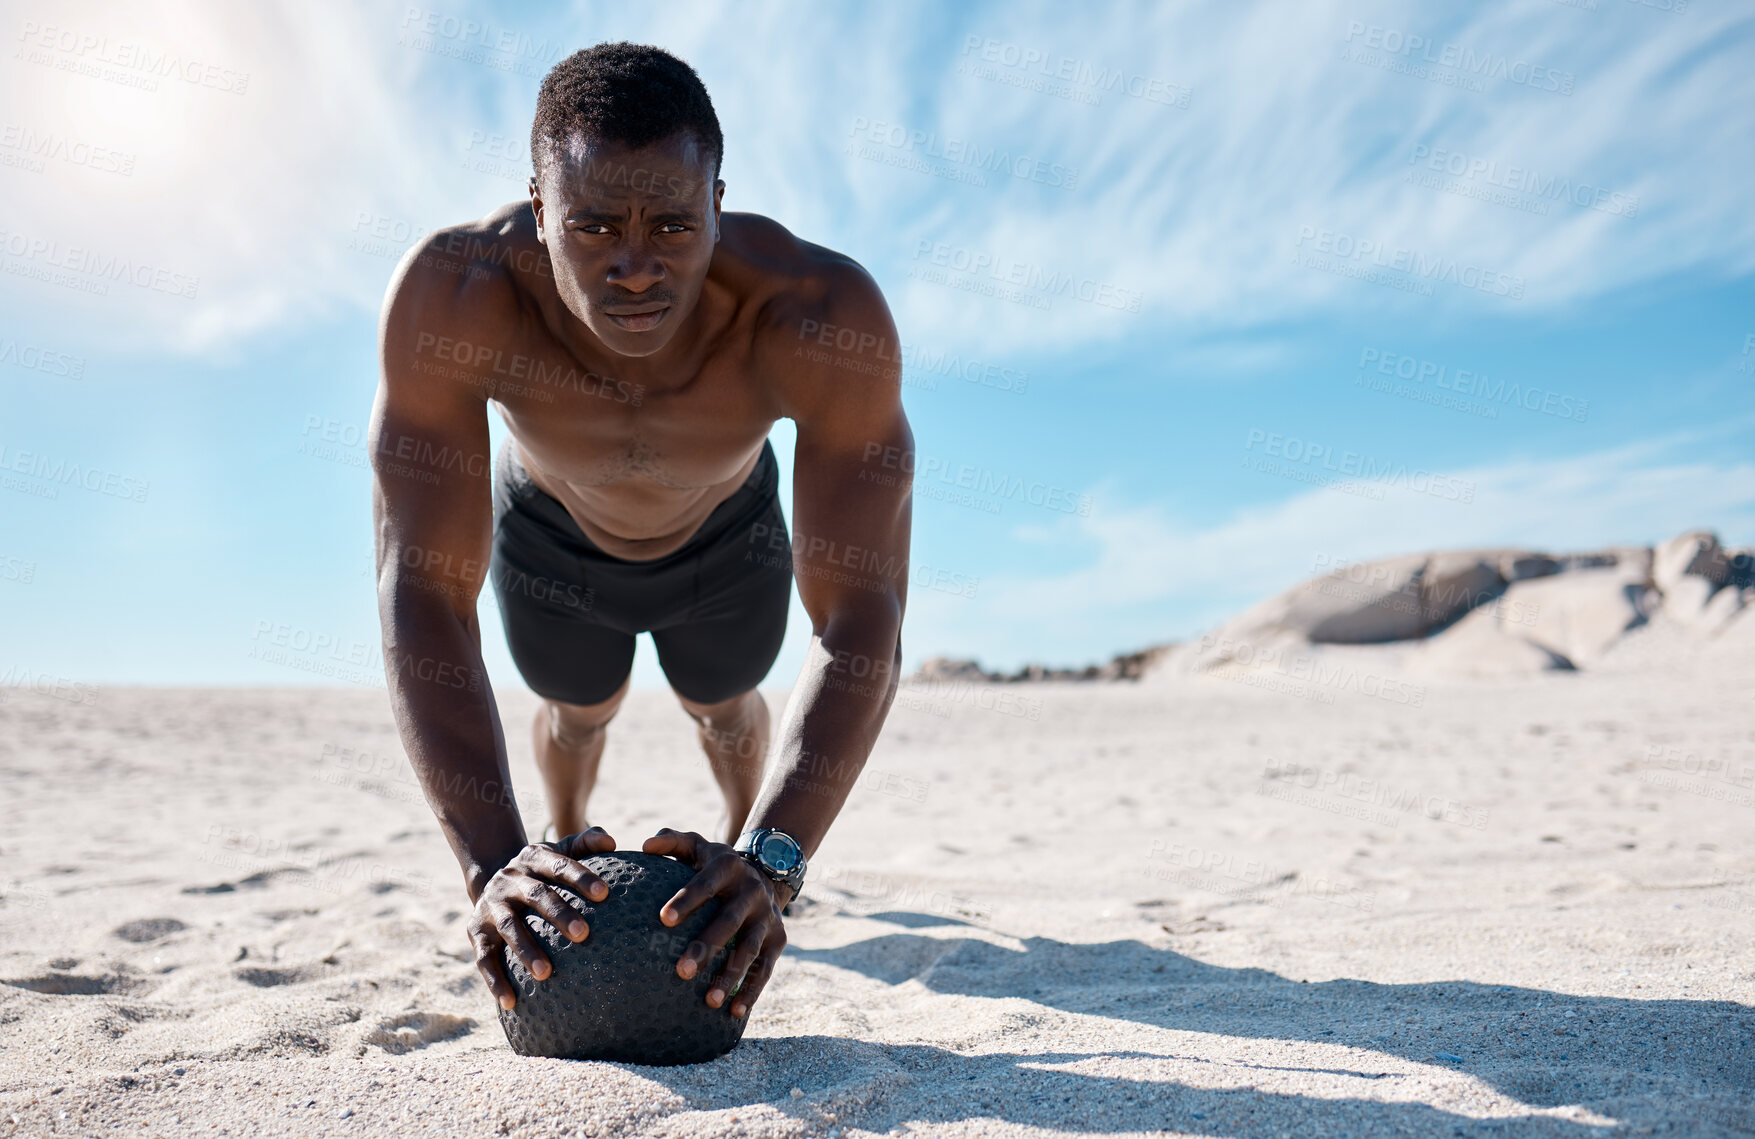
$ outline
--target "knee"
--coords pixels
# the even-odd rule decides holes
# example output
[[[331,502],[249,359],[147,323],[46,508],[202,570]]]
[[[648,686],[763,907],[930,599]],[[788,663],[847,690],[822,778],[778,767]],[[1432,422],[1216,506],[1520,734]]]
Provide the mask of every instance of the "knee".
[[[578,750],[598,743],[619,708],[620,700],[616,699],[608,704],[588,707],[562,704],[552,701],[547,702],[543,712],[543,721],[549,740],[565,750]]]
[[[728,700],[710,704],[700,704],[678,697],[686,711],[710,736],[740,736],[765,723],[766,707],[757,691],[753,689]]]

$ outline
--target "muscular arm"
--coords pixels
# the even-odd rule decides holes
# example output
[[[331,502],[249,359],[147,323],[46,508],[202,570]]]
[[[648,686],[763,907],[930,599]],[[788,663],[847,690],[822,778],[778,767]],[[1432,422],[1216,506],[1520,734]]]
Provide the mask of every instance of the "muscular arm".
[[[485,392],[445,375],[450,370],[419,350],[422,335],[440,330],[463,292],[457,275],[417,268],[411,262],[393,285],[379,332],[382,374],[371,421],[378,602],[390,698],[404,747],[461,868],[472,902],[486,883],[527,841],[510,793],[505,743],[482,661],[476,603],[488,566],[491,520],[489,433]]]
[[[480,344],[505,335],[517,313],[491,282],[424,266],[418,253],[404,263],[390,292],[380,330],[382,375],[371,422],[378,599],[389,693],[403,745],[461,870],[474,909],[467,926],[480,974],[503,1008],[512,1008],[516,997],[502,967],[502,948],[509,945],[536,979],[547,978],[551,966],[523,918],[526,911],[539,914],[576,942],[588,935],[585,919],[550,887],[560,884],[596,901],[607,896],[607,887],[577,859],[614,848],[614,840],[596,828],[553,844],[529,844],[512,795],[503,732],[482,659],[476,603],[488,570],[492,529],[491,472],[485,390],[471,376],[429,352],[437,335],[472,337]]]
[[[828,269],[819,298],[771,315],[755,365],[776,383],[780,408],[797,426],[792,547],[798,590],[812,625],[812,644],[781,723],[763,789],[746,826],[779,828],[798,840],[808,857],[814,854],[863,770],[897,688],[911,521],[912,438],[901,404],[897,335],[880,291],[863,269],[843,259]],[[677,962],[680,976],[690,977],[735,934],[738,941],[706,997],[716,1007],[730,998],[732,1015],[744,1017],[762,992],[786,943],[779,911],[789,899],[788,887],[772,884],[726,847],[668,828],[644,843],[644,850],[685,858],[700,871],[665,907],[660,919],[671,925],[712,896],[721,899],[720,913]]]
[[[849,262],[833,270],[827,302],[818,314],[784,321],[779,331],[787,370],[782,381],[786,410],[797,426],[792,545],[798,592],[812,624],[812,644],[778,731],[773,765],[748,825],[779,828],[796,837],[808,855],[814,853],[859,777],[886,717],[898,680],[910,541],[913,440],[901,403],[897,333],[876,283]]]

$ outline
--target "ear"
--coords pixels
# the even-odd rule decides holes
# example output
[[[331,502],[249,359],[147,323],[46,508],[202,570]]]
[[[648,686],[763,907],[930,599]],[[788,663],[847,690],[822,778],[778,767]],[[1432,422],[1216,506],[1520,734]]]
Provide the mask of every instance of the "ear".
[[[716,179],[714,185],[713,208],[714,232],[714,240],[716,244],[719,240],[721,235],[720,220],[725,183],[722,179]]]
[[[538,239],[539,243],[546,245],[546,240],[544,232],[544,219],[543,206],[537,176],[531,175],[528,185],[532,210],[535,219]]]

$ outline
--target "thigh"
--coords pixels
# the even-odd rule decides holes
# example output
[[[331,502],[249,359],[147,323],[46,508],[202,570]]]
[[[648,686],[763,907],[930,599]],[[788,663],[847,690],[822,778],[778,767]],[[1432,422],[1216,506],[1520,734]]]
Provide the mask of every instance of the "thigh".
[[[597,705],[613,697],[629,675],[635,650],[634,634],[604,621],[598,597],[585,572],[586,552],[560,519],[547,517],[543,512],[550,504],[503,482],[497,486],[496,523],[489,572],[513,661],[530,689],[546,699],[574,705]]]
[[[657,629],[651,633],[663,671],[676,693],[693,704],[718,704],[755,688],[769,674],[784,638],[791,592],[791,574],[768,574],[713,609],[716,615]]]
[[[635,653],[634,635],[555,612],[552,607],[530,601],[514,588],[506,588],[497,574],[495,584],[509,650],[525,683],[542,698],[571,705],[600,705],[614,697],[628,678]]]

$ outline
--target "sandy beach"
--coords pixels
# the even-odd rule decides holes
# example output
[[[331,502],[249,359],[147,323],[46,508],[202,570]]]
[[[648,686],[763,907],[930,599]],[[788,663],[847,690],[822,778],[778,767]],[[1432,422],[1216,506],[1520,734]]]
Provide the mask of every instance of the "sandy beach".
[[[1150,676],[1137,683],[906,686],[857,792],[819,853],[784,961],[738,1049],[710,1065],[676,1069],[521,1059],[509,1052],[462,935],[463,889],[400,751],[381,690],[9,690],[0,704],[4,886],[0,946],[0,1134],[314,1135],[1495,1135],[1746,1134],[1755,1131],[1755,737],[1755,625],[1743,619],[1704,645],[1636,635],[1592,670],[1494,680],[1412,678],[1391,697],[1344,687],[1293,694],[1241,678]],[[612,731],[597,815],[627,849],[662,825],[708,830],[719,807],[687,722],[667,694],[636,693]],[[534,698],[502,692],[519,804],[533,828],[544,818],[522,730]]]

